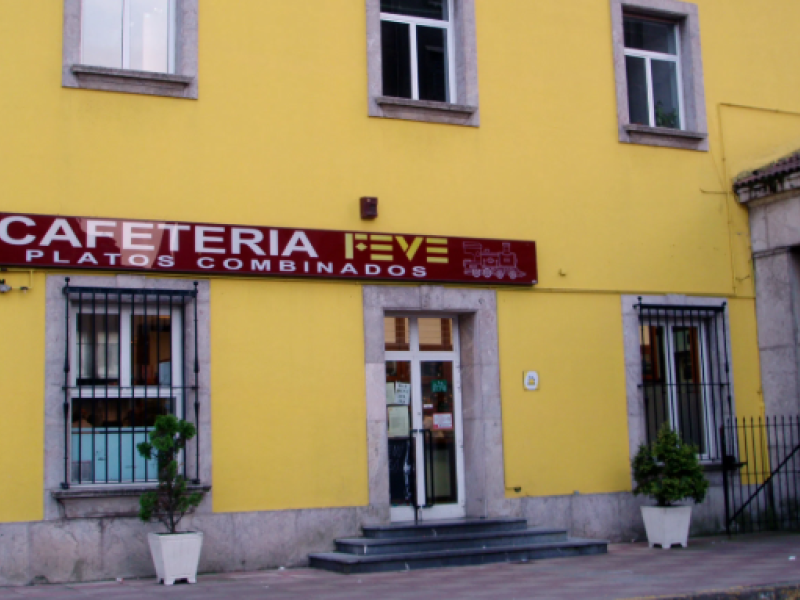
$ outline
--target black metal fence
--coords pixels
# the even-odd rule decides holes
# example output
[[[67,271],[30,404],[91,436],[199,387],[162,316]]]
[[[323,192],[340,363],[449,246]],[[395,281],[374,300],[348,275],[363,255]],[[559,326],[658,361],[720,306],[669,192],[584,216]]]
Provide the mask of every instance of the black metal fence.
[[[800,529],[800,416],[776,417],[732,419],[720,428],[720,444],[724,450],[723,467],[723,483],[725,496],[726,528],[727,533],[746,533],[759,531]]]

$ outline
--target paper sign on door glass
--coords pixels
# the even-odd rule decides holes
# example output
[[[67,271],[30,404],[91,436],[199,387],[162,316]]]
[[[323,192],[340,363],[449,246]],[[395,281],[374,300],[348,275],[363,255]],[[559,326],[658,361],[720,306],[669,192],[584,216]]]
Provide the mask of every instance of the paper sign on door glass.
[[[395,402],[397,404],[409,405],[411,398],[411,384],[399,382],[396,383]]]
[[[431,383],[431,389],[432,393],[446,393],[448,390],[448,384],[447,380],[442,379],[440,380],[433,380]]]
[[[453,429],[453,413],[434,413],[433,418],[433,430],[449,430]]]
[[[386,383],[386,403],[390,405],[396,403],[395,394],[395,382]]]
[[[388,408],[388,437],[409,437],[409,410],[404,406],[392,406]]]

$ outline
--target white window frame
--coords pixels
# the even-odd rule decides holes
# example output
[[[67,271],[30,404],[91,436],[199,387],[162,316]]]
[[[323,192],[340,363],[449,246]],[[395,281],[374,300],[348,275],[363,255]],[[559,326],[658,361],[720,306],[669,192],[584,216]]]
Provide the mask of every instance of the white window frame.
[[[120,306],[109,305],[106,311],[104,305],[92,311],[90,307],[76,299],[71,299],[69,306],[70,340],[70,364],[75,366],[70,371],[70,385],[72,389],[68,419],[72,435],[72,408],[77,397],[90,402],[137,398],[172,398],[172,415],[184,419],[183,410],[185,351],[183,344],[183,316],[180,305],[173,306],[170,316],[171,320],[170,344],[171,348],[170,385],[133,385],[131,345],[133,337],[132,317],[145,315],[132,307],[148,306],[147,316],[157,316],[157,302],[137,302],[123,301]],[[89,315],[94,314],[119,315],[119,386],[106,386],[102,384],[79,386],[80,371],[79,354],[80,334],[77,314]],[[148,481],[141,477],[131,481],[123,480],[120,485],[155,483],[156,473],[152,472]],[[109,482],[83,482],[79,484],[69,481],[75,487],[98,486],[102,489],[109,487]],[[74,465],[74,449],[70,443],[70,463]],[[94,433],[94,429],[105,429],[96,427],[89,431],[78,435],[103,435]],[[179,461],[182,470],[184,458],[182,452]],[[169,314],[162,305],[160,315]],[[122,427],[119,433],[126,433],[126,428]],[[117,467],[122,471],[124,465]]]
[[[417,39],[417,27],[421,26],[442,29],[446,32],[447,46],[447,55],[446,59],[447,69],[446,102],[454,104],[458,102],[455,59],[455,31],[453,25],[454,14],[453,9],[453,0],[447,0],[447,20],[432,19],[389,13],[381,12],[381,22],[385,21],[409,25],[410,45],[410,54],[412,93],[412,100],[419,100],[419,73]]]
[[[681,56],[681,39],[680,30],[677,24],[671,21],[631,15],[624,15],[624,18],[629,16],[639,19],[666,23],[672,27],[672,32],[675,37],[676,55],[625,47],[624,52],[626,56],[645,59],[649,115],[649,127],[656,127],[656,115],[653,82],[652,77],[652,60],[657,60],[665,62],[671,62],[676,65],[677,77],[678,111],[678,130],[683,130],[685,120],[684,113]]]
[[[612,38],[617,104],[618,138],[621,143],[647,145],[686,150],[709,151],[707,127],[703,65],[701,51],[699,13],[696,4],[675,0],[610,0],[612,23]],[[681,129],[676,129],[631,123],[629,110],[626,65],[626,54],[629,50],[624,45],[624,16],[671,22],[675,24],[678,44],[679,75],[678,80]],[[649,94],[652,94],[651,78],[648,78]],[[652,56],[661,59],[665,56],[655,52]],[[651,101],[651,111],[655,110]]]
[[[373,117],[476,127],[480,125],[478,85],[476,21],[475,16],[475,0],[449,0],[449,17],[448,22],[380,12],[380,0],[366,0],[367,34],[368,98],[368,115]],[[448,102],[418,100],[418,90],[411,99],[383,96],[381,19],[442,28],[447,23],[448,39]],[[416,65],[416,43],[412,39],[412,64]],[[416,68],[412,74],[412,87],[419,86]]]
[[[168,14],[167,18],[168,26],[168,39],[167,43],[168,51],[168,66],[165,73],[174,74],[175,70],[175,50],[177,42],[176,37],[176,4],[177,0],[168,0]],[[122,0],[123,4],[122,35],[122,69],[130,70],[130,22],[131,0]],[[84,44],[85,38],[81,35],[81,58],[84,54]],[[85,14],[82,4],[81,18],[82,18],[81,28],[83,31],[83,21]],[[85,63],[82,59],[80,63]]]
[[[134,389],[131,370],[132,316],[144,316],[143,312],[134,311],[130,302],[123,302],[119,312],[115,306],[109,306],[107,314],[119,315],[120,330],[119,334],[120,356],[119,372],[120,388],[130,388],[134,393],[122,393],[119,397],[154,397],[162,391],[182,387],[184,375],[182,371],[185,354],[181,338],[183,330],[182,314],[179,306],[173,306],[171,317],[171,386],[155,385],[140,385]],[[70,363],[76,367],[71,372],[71,386],[77,389],[80,372],[78,345],[80,341],[77,314],[106,314],[106,311],[79,310],[80,301],[70,301],[70,317],[72,342],[70,346]],[[102,393],[102,398],[115,398],[119,395],[113,392],[106,395],[102,384],[85,387],[94,388],[95,394]],[[147,316],[157,316],[157,302],[147,302],[148,307],[152,307],[152,312],[148,311]],[[159,316],[165,316],[170,312],[163,307]],[[135,307],[144,306],[145,302],[136,302]],[[174,415],[182,417],[177,410]]]
[[[165,73],[129,69],[130,57],[125,40],[129,27],[129,1],[125,1],[126,9],[123,14],[123,68],[113,68],[82,64],[82,44],[83,0],[64,0],[64,10],[62,64],[62,87],[194,99],[198,99],[198,14],[199,0],[170,0],[173,7],[170,23],[170,41],[169,72]]]
[[[705,322],[696,322],[691,324],[698,327],[698,350],[699,370],[701,378],[700,386],[703,420],[703,433],[705,452],[699,454],[700,460],[708,460],[712,456],[716,456],[716,434],[711,428],[714,422],[705,382],[710,381],[709,359],[707,352],[707,326]],[[665,383],[668,395],[667,404],[669,412],[668,418],[671,429],[680,433],[679,411],[676,378],[674,330],[684,325],[658,320],[654,320],[647,325],[657,327],[662,327],[665,331],[664,341],[665,363]]]

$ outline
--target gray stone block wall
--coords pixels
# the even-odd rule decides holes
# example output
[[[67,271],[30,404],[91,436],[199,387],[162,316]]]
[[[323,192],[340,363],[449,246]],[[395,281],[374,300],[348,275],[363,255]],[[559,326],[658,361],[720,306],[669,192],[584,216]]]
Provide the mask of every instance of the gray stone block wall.
[[[0,586],[20,586],[35,583],[58,583],[155,577],[147,542],[147,533],[161,530],[158,525],[143,523],[133,517],[61,519],[37,522],[0,524]],[[362,524],[375,522],[375,516],[369,507],[340,508],[195,515],[186,519],[184,529],[204,532],[200,572],[230,572],[306,566],[308,553],[332,551],[335,538],[360,536]],[[530,527],[564,528],[571,536],[626,542],[645,539],[639,507],[649,501],[622,493],[522,498],[497,506],[497,513],[489,516],[514,516],[527,518]],[[724,530],[724,501],[721,487],[713,486],[705,503],[694,508],[692,535],[718,534]]]
[[[800,413],[800,259],[798,255],[800,247],[800,197],[796,189],[752,200],[745,200],[750,213],[751,234],[756,288],[756,305],[758,328],[758,339],[762,372],[762,386],[766,415],[795,415]]]
[[[596,539],[604,539],[614,542],[645,541],[646,535],[639,507],[653,504],[651,500],[635,496],[628,492],[605,494],[581,494],[531,498],[526,498],[524,515],[531,527],[551,527],[567,529],[569,536]],[[721,486],[712,486],[704,502],[693,509],[691,536],[724,534],[724,494]]]
[[[155,576],[147,541],[147,533],[163,530],[159,525],[142,523],[135,517],[115,518],[84,518],[0,524],[0,586],[20,586],[35,583],[61,583]],[[247,513],[228,513],[196,515],[186,518],[184,530],[196,530],[205,533],[200,565],[200,572],[250,571],[273,568],[306,566],[308,553],[332,550],[334,538],[359,535],[362,523],[371,522],[368,508],[334,508]]]

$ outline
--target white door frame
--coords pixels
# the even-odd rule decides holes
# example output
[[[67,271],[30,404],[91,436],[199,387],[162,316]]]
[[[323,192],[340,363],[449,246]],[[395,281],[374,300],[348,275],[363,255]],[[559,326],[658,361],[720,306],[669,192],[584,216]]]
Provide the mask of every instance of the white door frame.
[[[387,313],[385,318],[407,318],[409,322],[409,351],[385,351],[385,361],[396,361],[411,362],[412,384],[412,395],[411,426],[413,431],[421,431],[423,426],[422,386],[421,362],[451,362],[453,366],[453,404],[456,462],[456,481],[457,503],[436,505],[429,507],[421,508],[417,516],[421,520],[434,520],[464,518],[465,514],[465,492],[464,443],[460,371],[460,356],[458,316],[450,314],[419,314]],[[452,331],[453,351],[424,352],[419,350],[419,318],[452,318]],[[415,435],[417,504],[421,507],[425,505],[426,480],[424,445],[423,435]],[[391,521],[410,521],[415,519],[414,507],[392,506],[391,511]]]

